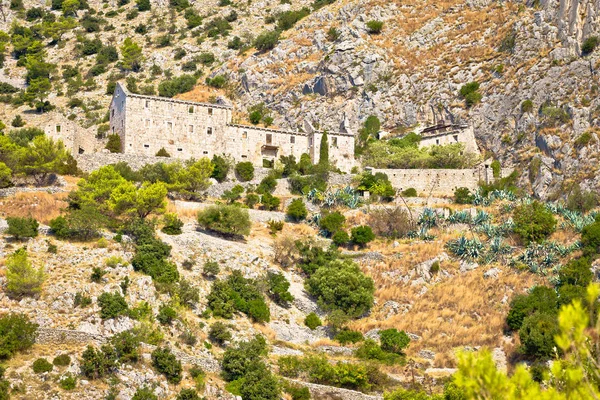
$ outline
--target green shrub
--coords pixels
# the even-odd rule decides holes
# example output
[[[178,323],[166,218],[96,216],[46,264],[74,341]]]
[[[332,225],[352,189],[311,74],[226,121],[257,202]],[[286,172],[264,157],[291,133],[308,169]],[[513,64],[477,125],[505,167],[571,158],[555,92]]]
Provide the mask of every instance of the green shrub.
[[[368,243],[375,239],[375,236],[370,226],[359,226],[351,229],[351,239],[353,243],[363,247]]]
[[[592,282],[593,274],[591,269],[592,267],[590,260],[587,258],[581,257],[570,261],[560,269],[558,274],[560,285],[577,285],[585,288]]]
[[[53,365],[48,361],[44,358],[39,358],[33,362],[32,367],[34,373],[38,374],[46,372],[49,372],[53,370]]]
[[[289,291],[290,284],[283,274],[271,272],[269,271],[266,278],[267,290],[268,295],[278,304],[282,306],[286,306],[295,299],[294,298]]]
[[[57,356],[53,359],[52,364],[56,366],[69,366],[71,362],[71,357],[67,354],[62,354]]]
[[[478,91],[480,86],[478,82],[471,82],[466,84],[461,87],[459,93],[461,97],[465,99],[465,102],[468,108],[480,102],[482,97],[481,93]]]
[[[46,278],[42,267],[37,269],[33,267],[25,248],[21,248],[16,251],[7,257],[6,264],[6,291],[9,296],[17,298],[25,296],[33,296],[39,294],[41,290],[41,286]]]
[[[165,147],[161,147],[157,153],[154,155],[157,157],[171,157],[171,155],[163,148]]]
[[[418,194],[415,188],[409,188],[401,192],[404,197],[417,197]]]
[[[377,34],[381,33],[384,24],[382,21],[372,20],[367,22],[367,29],[370,34]]]
[[[0,360],[6,360],[13,356],[16,352],[29,349],[36,341],[38,325],[29,321],[28,317],[21,314],[12,313],[0,316]]]
[[[209,331],[208,336],[210,340],[219,344],[222,345],[226,342],[232,340],[232,335],[230,331],[230,326],[222,322],[218,321],[211,325]]]
[[[525,318],[536,313],[554,314],[557,313],[558,302],[557,295],[555,290],[544,286],[535,286],[529,295],[518,295],[513,298],[510,304],[510,309],[506,318],[507,325],[512,330],[519,330],[521,327]]]
[[[319,222],[320,228],[325,230],[330,236],[334,234],[342,228],[345,222],[345,218],[344,215],[337,211],[333,212],[328,212],[323,214]]]
[[[357,348],[355,352],[355,356],[360,359],[367,360],[372,360],[381,362],[387,364],[394,364],[398,363],[402,358],[397,354],[384,351],[375,341],[371,339],[367,339]]]
[[[83,295],[80,291],[75,294],[74,303],[74,307],[79,307],[84,308],[92,304],[92,302],[91,297]]]
[[[176,400],[201,400],[200,396],[198,394],[195,389],[191,388],[185,388],[187,389],[182,389],[179,393],[176,398]]]
[[[528,244],[532,242],[540,243],[555,231],[557,222],[551,211],[547,209],[545,205],[537,201],[527,204],[523,204],[515,208],[513,214],[513,219],[515,224],[514,231],[521,239],[524,244]]]
[[[209,307],[215,317],[232,318],[233,312],[238,311],[245,313],[256,322],[268,322],[270,318],[269,310],[258,288],[258,283],[253,280],[244,278],[239,271],[235,271],[224,281],[215,281],[207,298]]]
[[[173,320],[177,318],[177,312],[171,307],[167,305],[163,304],[159,309],[159,311],[156,317],[157,321],[163,325],[171,325]]]
[[[261,196],[261,204],[264,209],[268,211],[278,210],[281,201],[279,197],[274,196],[269,193],[266,193]]]
[[[199,289],[193,286],[189,281],[185,279],[181,279],[179,283],[177,292],[180,304],[189,308],[193,308],[194,304],[198,302],[200,298]]]
[[[589,256],[594,256],[600,253],[600,218],[596,217],[596,221],[593,223],[584,227],[582,230],[581,239],[584,255]]]
[[[112,153],[120,153],[121,151],[121,140],[119,135],[117,134],[110,134],[107,136],[108,140],[105,149],[109,150]]]
[[[243,377],[252,369],[256,368],[257,365],[262,363],[261,359],[267,354],[266,340],[260,336],[255,336],[251,341],[243,341],[234,346],[228,347],[223,355],[221,363],[223,378],[227,381],[231,382]]]
[[[217,155],[213,155],[213,156],[211,161],[214,167],[212,172],[211,177],[221,183],[225,180],[229,171],[231,164],[231,162],[224,157]]]
[[[0,188],[6,188],[12,186],[12,171],[5,163],[1,162],[0,163]]]
[[[182,233],[182,228],[184,224],[178,217],[176,213],[166,213],[163,218],[163,223],[164,225],[161,231],[169,235],[178,235]]]
[[[68,373],[62,377],[59,381],[59,386],[64,390],[71,390],[75,389],[77,381],[77,377],[69,373]]]
[[[220,271],[219,263],[213,260],[207,260],[204,265],[203,268],[203,274],[206,276],[210,277],[214,277],[218,275]]]
[[[95,283],[99,283],[101,282],[104,275],[106,275],[107,271],[103,269],[98,267],[94,267],[91,275],[90,280]]]
[[[34,218],[30,217],[7,217],[6,220],[8,224],[7,234],[12,235],[16,240],[20,240],[24,238],[36,237],[38,234],[38,230],[39,224]]]
[[[350,237],[346,231],[344,230],[339,230],[333,234],[332,238],[331,238],[333,243],[337,246],[343,246],[347,245],[350,241]]]
[[[328,264],[327,268],[320,268],[305,281],[305,286],[309,294],[315,296],[320,306],[326,310],[341,310],[350,316],[357,317],[369,311],[373,303],[374,284],[372,279],[364,275],[357,265],[349,261],[343,261],[337,260]]]
[[[115,335],[110,339],[110,343],[114,348],[118,360],[123,363],[136,363],[140,358],[139,348],[140,346],[140,338],[137,334],[130,330],[127,330]]]
[[[115,350],[111,346],[105,345],[100,349],[98,350],[88,345],[87,349],[82,353],[82,357],[80,367],[82,375],[90,379],[100,379],[111,373],[116,369],[117,365],[116,363],[117,357]]]
[[[322,322],[320,318],[313,312],[312,312],[306,316],[304,320],[304,324],[312,330],[316,329],[317,327],[322,326]]]
[[[342,329],[335,335],[334,340],[338,341],[340,344],[344,345],[350,343],[356,343],[362,341],[364,338],[361,332],[348,329]]]
[[[537,312],[525,318],[519,332],[519,336],[521,344],[520,351],[527,355],[534,356],[541,359],[548,359],[554,356],[556,345],[554,339],[559,333],[558,325],[556,315]]]
[[[116,318],[121,315],[126,315],[128,312],[128,306],[123,296],[122,296],[117,292],[111,293],[105,292],[98,297],[97,302],[101,309],[100,311],[100,315],[102,319],[107,319]]]
[[[158,86],[158,91],[160,96],[165,97],[173,97],[178,94],[187,92],[193,89],[198,79],[192,75],[182,75],[177,77],[167,80],[161,82]]]
[[[533,111],[533,103],[531,100],[527,99],[528,100],[524,100],[521,105],[521,111],[524,113],[529,113]]]
[[[152,389],[146,386],[137,389],[133,396],[130,400],[158,400],[158,396],[155,395]]]
[[[224,76],[220,75],[217,75],[212,78],[208,77],[206,78],[205,83],[209,86],[217,88],[223,88],[227,82],[227,80]]]
[[[596,36],[593,36],[586,38],[583,43],[581,49],[583,55],[587,55],[592,53],[595,49],[597,46],[599,42],[599,38]]]
[[[204,229],[218,232],[224,234],[236,236],[244,236],[250,233],[251,222],[247,211],[233,205],[215,205],[206,208],[198,212],[198,224]]]
[[[267,51],[272,49],[276,46],[279,41],[280,36],[280,32],[276,30],[271,31],[266,31],[262,33],[255,39],[254,46],[258,51]]]
[[[254,178],[254,167],[251,162],[239,162],[235,167],[235,172],[239,180],[243,182],[250,181]]]
[[[307,218],[308,212],[305,205],[303,200],[301,198],[297,198],[292,201],[288,207],[286,213],[287,217],[293,221],[298,222]]]
[[[593,137],[591,133],[589,131],[585,131],[587,132],[582,133],[574,142],[576,146],[580,148],[583,147],[587,146],[589,143],[593,141]]]
[[[152,364],[155,369],[166,377],[168,382],[172,384],[178,384],[182,379],[182,366],[170,349],[166,348],[156,348],[151,354]]]
[[[379,331],[381,346],[383,351],[399,354],[403,354],[403,350],[409,345],[410,339],[407,334],[403,331],[399,331],[394,328]]]

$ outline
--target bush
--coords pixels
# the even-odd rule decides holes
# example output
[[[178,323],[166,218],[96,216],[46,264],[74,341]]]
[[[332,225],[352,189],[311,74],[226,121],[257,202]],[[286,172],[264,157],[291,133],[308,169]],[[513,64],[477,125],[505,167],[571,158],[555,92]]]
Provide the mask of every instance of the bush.
[[[244,236],[250,234],[251,223],[249,217],[248,211],[233,205],[215,205],[198,212],[198,224],[204,229],[218,232],[224,234],[236,236]]]
[[[129,330],[127,330],[113,336],[110,340],[111,345],[113,346],[118,360],[123,363],[134,363],[138,361],[140,357],[139,351],[140,343],[140,339],[137,334]]]
[[[258,364],[262,363],[261,358],[267,354],[266,342],[264,338],[260,336],[256,336],[251,341],[243,341],[234,346],[229,346],[223,355],[221,365],[223,378],[230,382],[236,380],[245,376],[250,370],[255,368]]]
[[[6,360],[13,356],[16,352],[29,349],[35,342],[37,335],[38,324],[30,322],[27,316],[20,314],[12,313],[0,317],[0,360]]]
[[[158,396],[155,395],[152,389],[146,386],[137,389],[133,396],[130,400],[158,400]]]
[[[599,198],[595,192],[591,191],[582,191],[580,187],[576,186],[572,191],[567,198],[566,205],[567,208],[574,211],[578,211],[582,213],[586,213],[590,211],[598,206]]]
[[[94,266],[91,276],[90,280],[95,283],[100,283],[103,277],[107,272],[108,271],[101,269],[103,268],[95,267]]]
[[[534,356],[543,359],[549,359],[555,355],[555,343],[554,338],[559,332],[556,315],[537,312],[525,318],[519,332],[519,336],[521,344],[520,351],[527,355]]]
[[[12,235],[16,240],[20,240],[24,238],[36,237],[38,234],[38,230],[39,224],[34,218],[30,217],[7,217],[6,219],[8,226],[7,234]]]
[[[339,212],[335,211],[336,212],[330,212],[324,213],[319,222],[320,228],[324,229],[330,236],[334,234],[342,228],[345,222],[345,216]]]
[[[41,286],[46,278],[42,266],[38,269],[34,268],[28,258],[28,255],[24,247],[16,251],[7,258],[6,265],[6,292],[11,296],[17,298],[25,296],[33,296],[39,294],[41,290]]]
[[[220,75],[218,75],[212,78],[208,77],[207,77],[205,81],[205,83],[209,86],[216,88],[223,88],[227,82],[227,80],[224,76]]]
[[[182,367],[181,362],[177,360],[174,354],[167,348],[156,348],[151,354],[152,364],[155,369],[166,377],[168,382],[172,384],[178,384],[182,379]]]
[[[32,367],[34,373],[38,374],[46,372],[49,372],[53,370],[53,365],[44,358],[39,358],[33,362]]]
[[[163,81],[158,85],[158,91],[160,96],[165,97],[174,97],[175,95],[187,92],[193,89],[198,79],[191,75],[181,75],[181,76],[171,79]]]
[[[201,400],[200,396],[197,393],[195,389],[191,388],[185,388],[187,389],[182,389],[179,393],[176,398],[176,400]]]
[[[107,345],[102,346],[101,350],[98,350],[89,345],[82,354],[82,359],[80,364],[81,374],[90,379],[99,379],[104,377],[115,370],[117,366],[116,362],[117,358],[117,354],[113,348]]]
[[[377,34],[381,33],[384,24],[382,21],[372,20],[367,22],[367,29],[370,34]]]
[[[409,188],[401,192],[404,197],[417,197],[418,194],[415,188]]]
[[[478,82],[471,82],[466,84],[461,87],[459,93],[461,97],[465,99],[467,107],[470,107],[476,104],[481,100],[482,96],[478,91],[480,86]]]
[[[529,295],[519,295],[513,298],[510,304],[510,308],[506,320],[508,327],[512,330],[519,330],[522,326],[523,322],[525,318],[536,313],[554,314],[557,312],[558,302],[556,291],[554,289],[543,286],[535,286]]]
[[[171,157],[171,156],[166,150],[164,147],[160,147],[162,148],[154,155],[157,157]]]
[[[313,312],[312,312],[306,316],[304,320],[304,324],[312,330],[316,329],[317,327],[322,326],[322,322],[320,318]]]
[[[218,181],[221,184],[226,178],[230,168],[230,162],[226,158],[222,156],[214,155],[211,161],[214,167],[212,172],[211,177]]]
[[[586,38],[583,43],[581,49],[583,55],[587,55],[592,53],[595,49],[597,46],[599,42],[599,38],[596,36],[593,36]]]
[[[12,171],[5,163],[1,162],[0,163],[0,188],[6,188],[12,186]]]
[[[230,331],[230,326],[222,322],[218,321],[211,325],[209,331],[208,336],[210,340],[219,344],[222,345],[226,342],[232,340],[232,335]]]
[[[279,41],[280,36],[280,32],[276,30],[271,31],[267,31],[260,34],[256,39],[254,43],[254,47],[259,51],[267,51],[272,49],[276,46]]]
[[[335,335],[334,340],[338,341],[340,344],[344,345],[350,343],[356,343],[362,341],[364,338],[361,332],[348,329],[343,329]]]
[[[374,284],[372,279],[364,275],[358,266],[352,262],[336,260],[332,262],[325,268],[320,268],[304,283],[308,293],[316,297],[320,306],[327,310],[341,310],[350,316],[357,317],[369,311],[373,303]]]
[[[400,207],[396,207],[392,209],[385,208],[373,210],[369,215],[368,224],[376,235],[393,239],[404,237],[411,231],[415,230],[415,224],[409,213],[404,209]]]
[[[172,321],[177,318],[177,312],[171,307],[167,305],[163,304],[159,309],[159,311],[156,317],[157,321],[163,325],[171,325]]]
[[[308,212],[305,205],[303,200],[300,198],[293,200],[288,207],[286,213],[287,217],[296,222],[302,221],[307,218]]]
[[[280,204],[280,200],[278,197],[274,196],[269,193],[266,193],[261,196],[261,202],[262,206],[265,210],[270,211],[276,210],[278,209]]]
[[[289,291],[290,284],[283,274],[268,271],[266,280],[267,286],[267,292],[270,297],[278,304],[285,307],[294,300],[294,298]]]
[[[600,253],[600,218],[596,217],[596,222],[586,226],[582,230],[581,239],[584,255],[589,256],[594,256]]]
[[[199,289],[193,286],[189,281],[185,279],[181,279],[179,283],[179,287],[177,292],[180,304],[185,306],[191,308],[199,301],[200,297],[199,293]]]
[[[338,230],[332,237],[332,242],[337,246],[343,246],[347,245],[350,241],[350,237],[346,231],[344,230]]]
[[[388,364],[394,364],[400,361],[400,356],[397,354],[384,351],[375,341],[371,339],[367,339],[359,346],[355,352],[355,357],[365,360],[372,360],[382,362]]]
[[[527,99],[528,100],[524,100],[521,105],[521,111],[524,113],[529,113],[533,111],[533,103],[531,100]]]
[[[203,274],[206,276],[210,277],[214,277],[218,275],[220,271],[219,263],[213,260],[207,260],[204,265],[203,268]]]
[[[513,219],[515,224],[514,231],[521,239],[522,242],[527,245],[532,242],[540,243],[555,231],[557,222],[551,211],[547,209],[545,204],[535,201],[529,204],[523,204],[516,207],[513,213]]]
[[[399,354],[403,354],[403,350],[409,345],[410,339],[407,334],[403,331],[399,331],[394,328],[379,331],[381,346],[383,351]]]
[[[83,295],[80,291],[75,294],[74,303],[74,307],[79,307],[84,308],[92,304],[92,302],[91,297]]]
[[[53,359],[52,364],[56,366],[69,366],[71,362],[71,357],[67,354],[62,354],[57,356]]]
[[[474,197],[471,193],[469,189],[465,187],[459,187],[461,188],[457,188],[454,192],[454,202],[457,204],[472,204]]]
[[[105,149],[109,150],[112,153],[120,153],[121,151],[121,140],[119,135],[117,134],[110,134],[107,136],[108,140]]]
[[[235,271],[224,281],[215,281],[207,298],[209,307],[215,317],[232,318],[234,311],[239,311],[245,313],[255,322],[268,322],[270,318],[269,310],[258,288],[257,282],[253,280],[244,278],[239,271]]]
[[[375,236],[372,230],[369,226],[359,226],[351,229],[351,239],[353,243],[358,245],[361,247],[363,247],[368,243],[375,239]]]
[[[251,162],[239,162],[235,167],[235,172],[239,180],[243,182],[250,181],[254,178],[254,167]]]
[[[128,306],[123,296],[122,296],[117,292],[111,293],[105,292],[98,297],[97,302],[101,309],[100,311],[100,315],[102,319],[108,319],[115,318],[121,315],[126,315],[128,312]]]
[[[182,228],[184,224],[178,217],[176,213],[166,213],[163,218],[163,223],[164,225],[161,231],[169,235],[178,235],[182,233]]]
[[[69,373],[68,373],[62,377],[59,381],[59,386],[64,390],[71,390],[75,389],[77,381],[77,377]]]

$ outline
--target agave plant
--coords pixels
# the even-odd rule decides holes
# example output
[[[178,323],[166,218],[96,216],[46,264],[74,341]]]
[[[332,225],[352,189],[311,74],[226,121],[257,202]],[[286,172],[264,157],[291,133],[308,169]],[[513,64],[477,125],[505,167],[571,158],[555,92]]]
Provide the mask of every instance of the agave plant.
[[[447,221],[452,224],[459,223],[471,224],[471,216],[469,212],[462,210],[464,211],[459,211],[452,214],[447,218]]]
[[[440,221],[443,217],[438,214],[437,212],[430,208],[426,207],[420,215],[419,214],[418,224],[428,230],[429,229],[437,226]]]
[[[474,218],[473,219],[473,223],[476,225],[480,225],[487,222],[491,221],[491,215],[485,211],[483,210],[478,210]]]
[[[455,255],[463,259],[476,259],[481,256],[485,247],[483,243],[476,238],[468,239],[463,236],[455,240],[450,241],[446,244],[446,248]]]
[[[488,238],[491,238],[500,235],[500,231],[499,227],[488,222],[486,222],[476,227],[476,231],[479,232],[485,233]]]

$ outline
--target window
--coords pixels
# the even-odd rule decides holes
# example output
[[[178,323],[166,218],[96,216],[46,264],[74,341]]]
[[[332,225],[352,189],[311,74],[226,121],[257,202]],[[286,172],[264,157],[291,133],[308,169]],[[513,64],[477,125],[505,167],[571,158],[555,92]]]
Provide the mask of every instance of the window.
[[[188,128],[188,133],[192,134],[194,131],[194,125],[189,125]]]
[[[177,148],[177,151],[180,152],[182,151],[182,148]]]
[[[203,154],[208,154],[208,151],[203,151]]]
[[[266,134],[266,144],[272,144],[272,134]]]
[[[337,137],[333,137],[332,140],[332,146],[334,147],[338,147],[338,139]]]
[[[212,134],[212,127],[208,127],[207,130],[207,134],[210,135]]]
[[[148,109],[150,105],[150,101],[148,100],[146,100],[145,103],[145,108]]]
[[[242,155],[242,158],[247,158],[247,155]]]
[[[61,125],[56,125],[55,130],[58,134],[59,133],[61,132]]]
[[[151,123],[150,119],[146,119],[145,122],[145,127],[148,128],[149,128],[151,124],[150,121]]]
[[[148,144],[144,144],[144,148],[149,148],[149,145]]]
[[[247,131],[243,131],[242,134],[242,138],[247,138]]]
[[[436,145],[439,145],[439,139],[436,139]]]
[[[293,144],[295,143],[295,136],[290,136],[290,143]]]
[[[213,110],[212,108],[208,108],[208,115],[211,116],[213,115]]]
[[[173,123],[171,122],[167,122],[167,130],[170,132],[174,131],[173,130]]]
[[[193,114],[194,112],[194,106],[189,106],[188,111],[188,113]]]

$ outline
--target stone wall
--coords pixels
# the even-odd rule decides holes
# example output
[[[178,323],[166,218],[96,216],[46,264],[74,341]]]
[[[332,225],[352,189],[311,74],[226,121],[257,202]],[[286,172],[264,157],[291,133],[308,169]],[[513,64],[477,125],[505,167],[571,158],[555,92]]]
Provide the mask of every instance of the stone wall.
[[[108,339],[102,335],[90,333],[82,331],[50,328],[37,328],[38,335],[36,339],[36,343],[41,344],[47,344],[58,345],[72,343],[87,343],[102,344]]]
[[[308,388],[312,398],[322,400],[381,400],[384,398],[380,395],[368,395],[357,391],[312,383],[285,378],[288,381]]]
[[[480,182],[484,182],[489,183],[494,181],[493,173],[491,167],[486,163],[470,169],[375,169],[371,168],[367,169],[373,174],[380,172],[384,173],[388,176],[393,187],[401,191],[411,188],[416,189],[419,195],[447,196],[452,196],[455,190],[461,187],[465,187],[472,191],[477,190]],[[501,171],[501,177],[505,177],[512,173],[513,169],[504,167]]]
[[[419,145],[421,147],[425,147],[435,145],[445,145],[457,143],[463,143],[466,151],[475,154],[480,154],[478,146],[475,137],[472,125],[467,127],[454,129],[449,131],[439,132],[423,136]]]
[[[160,162],[173,162],[178,161],[167,157],[155,157],[126,154],[103,152],[98,153],[85,154],[76,154],[73,156],[77,159],[78,167],[84,172],[91,172],[96,170],[103,166],[120,162],[127,162],[133,170],[138,170],[145,165]]]

